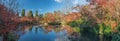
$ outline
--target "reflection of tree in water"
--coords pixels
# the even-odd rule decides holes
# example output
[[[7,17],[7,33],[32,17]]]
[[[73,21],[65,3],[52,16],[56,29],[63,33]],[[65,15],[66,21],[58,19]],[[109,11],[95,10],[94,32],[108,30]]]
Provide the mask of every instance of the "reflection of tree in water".
[[[60,31],[60,27],[52,26],[51,25],[47,26],[43,27],[43,28],[45,32],[45,33],[52,32],[53,29],[55,32],[59,32]]]
[[[32,27],[30,27],[29,31],[31,32],[32,31]]]
[[[31,25],[28,25],[20,27],[20,31],[23,33],[25,33],[27,31],[31,32],[32,31],[32,27],[34,26]]]
[[[38,33],[38,31],[43,31],[43,28],[40,26],[34,26],[36,27],[33,26],[32,28],[31,29],[33,28],[34,27],[34,29],[35,27],[35,34],[36,33]]]
[[[44,28],[47,32],[51,32],[54,27],[55,26],[47,26]]]
[[[38,33],[38,28],[36,26],[35,31],[35,33]]]
[[[56,28],[53,30],[57,33],[60,32],[60,28]]]
[[[23,35],[26,33],[31,32],[35,32],[35,34],[41,33],[42,32],[44,34],[48,34],[49,32],[53,32],[57,34],[56,40],[67,41],[68,41],[68,37],[67,36],[68,32],[71,32],[66,30],[66,29],[63,30],[62,28],[64,27],[60,26],[59,27],[53,26],[48,25],[50,26],[43,26],[45,27],[41,26],[35,26],[27,25],[29,26],[25,26],[21,27],[20,31],[22,34]],[[66,27],[67,29],[67,26],[63,26]],[[68,30],[69,30],[69,29],[68,28]]]
[[[38,32],[38,31],[43,31],[44,33],[52,32],[53,29],[57,33],[57,32],[60,32],[62,30],[62,31],[66,30],[66,28],[69,28],[67,26],[61,27],[61,26],[57,27],[56,26],[51,26],[50,24],[49,26],[45,26],[43,27],[43,26],[30,26],[30,25],[29,26],[23,26],[21,29],[22,32],[24,32],[26,31],[29,30],[30,33],[33,30],[33,27],[35,29],[35,32]],[[70,29],[67,29],[67,30],[70,30],[66,32],[70,32],[71,30]],[[63,29],[65,29],[63,30]],[[66,27],[66,28],[65,28]]]
[[[15,34],[18,35],[14,37],[18,37],[17,39],[21,38],[19,37],[21,36],[25,34],[26,32],[27,34],[27,31],[31,32],[32,30],[32,25],[26,25],[22,26],[19,26],[17,30],[14,32],[17,32],[13,34]],[[15,39],[17,38],[13,38]]]
[[[61,30],[63,31],[60,30],[58,34],[57,32],[57,36],[55,40],[56,41],[71,41],[68,39],[68,35],[66,30]]]

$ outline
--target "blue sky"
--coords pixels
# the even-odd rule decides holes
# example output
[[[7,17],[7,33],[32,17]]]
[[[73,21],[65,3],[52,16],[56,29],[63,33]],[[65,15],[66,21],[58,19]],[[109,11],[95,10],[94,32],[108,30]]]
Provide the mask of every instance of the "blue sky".
[[[37,9],[39,12],[40,13],[52,12],[56,10],[61,10],[65,8],[67,3],[68,8],[69,7],[73,6],[77,4],[83,5],[81,4],[85,4],[88,3],[84,1],[86,0],[26,0],[22,1],[24,0],[19,0],[20,4],[20,9],[25,9],[27,11],[32,10],[34,13]],[[69,1],[69,2],[68,3],[68,1]]]

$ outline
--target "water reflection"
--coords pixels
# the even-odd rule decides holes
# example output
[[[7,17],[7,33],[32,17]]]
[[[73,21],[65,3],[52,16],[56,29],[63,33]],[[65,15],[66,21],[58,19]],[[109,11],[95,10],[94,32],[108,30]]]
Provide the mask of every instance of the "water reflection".
[[[21,33],[23,34],[19,37],[18,41],[69,41],[69,39],[67,38],[68,34],[67,36],[67,31],[65,30],[61,30],[61,28],[60,27],[50,26],[44,26],[46,27],[38,26],[25,26],[21,28]]]
[[[1,35],[0,38],[1,38],[0,41],[2,39],[4,41],[110,41],[111,39],[112,38],[108,38],[103,35],[98,35],[94,34],[87,30],[88,29],[83,30],[84,32],[85,33],[79,32],[75,32],[71,29],[73,28],[67,25],[61,26],[62,25],[55,27],[57,26],[50,26],[52,25],[46,26],[32,25],[27,25],[25,26],[21,26],[19,27],[15,30],[9,30],[9,32],[5,32],[7,33]]]

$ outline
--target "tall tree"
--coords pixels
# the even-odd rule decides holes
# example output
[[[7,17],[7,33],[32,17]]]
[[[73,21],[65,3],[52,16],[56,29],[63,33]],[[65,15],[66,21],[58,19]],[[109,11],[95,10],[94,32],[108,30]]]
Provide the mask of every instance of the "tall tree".
[[[39,10],[36,10],[35,15],[35,17],[38,17],[39,16],[38,11]]]
[[[33,17],[33,12],[30,10],[27,15],[27,17]]]
[[[22,11],[22,15],[24,18],[25,14],[25,9],[23,9]]]
[[[39,14],[39,18],[43,18],[43,14]]]

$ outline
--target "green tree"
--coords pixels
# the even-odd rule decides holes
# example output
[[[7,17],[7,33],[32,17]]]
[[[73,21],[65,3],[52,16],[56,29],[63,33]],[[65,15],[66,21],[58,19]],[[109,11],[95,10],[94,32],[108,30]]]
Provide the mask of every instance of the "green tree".
[[[39,18],[43,18],[43,14],[39,14]]]
[[[27,15],[27,17],[33,17],[33,12],[30,10]]]
[[[22,11],[22,15],[24,18],[25,14],[25,9],[23,9]]]
[[[38,17],[39,16],[38,11],[39,10],[36,10],[35,15],[35,17]]]

